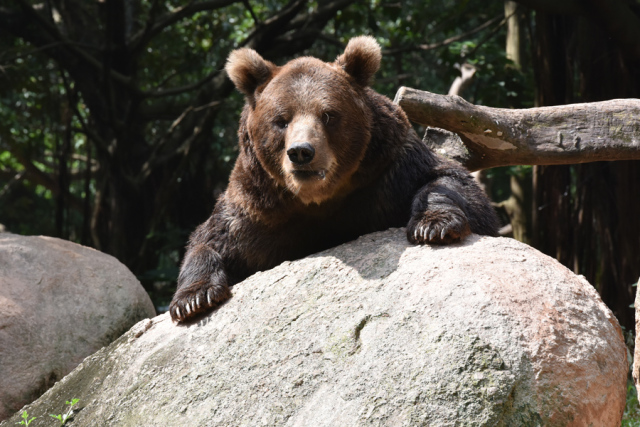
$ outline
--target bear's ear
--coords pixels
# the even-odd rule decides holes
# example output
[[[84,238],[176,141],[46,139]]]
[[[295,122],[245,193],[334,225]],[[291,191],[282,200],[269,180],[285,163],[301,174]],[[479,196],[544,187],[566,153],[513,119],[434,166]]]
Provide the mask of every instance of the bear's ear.
[[[231,52],[227,61],[225,68],[228,75],[238,90],[244,94],[251,100],[253,99],[256,89],[261,85],[269,80],[277,67],[272,63],[263,59],[255,50],[247,48],[243,48]]]
[[[359,36],[350,40],[343,54],[338,57],[335,63],[342,68],[355,79],[357,83],[363,86],[369,85],[374,74],[379,68],[381,60],[381,50],[380,46],[374,38],[370,36]]]

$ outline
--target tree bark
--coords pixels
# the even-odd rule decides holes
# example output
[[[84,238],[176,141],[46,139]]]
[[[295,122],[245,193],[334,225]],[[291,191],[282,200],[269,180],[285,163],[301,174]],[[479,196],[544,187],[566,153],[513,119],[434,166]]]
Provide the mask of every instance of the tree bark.
[[[520,20],[518,16],[518,5],[515,1],[507,0],[505,2],[505,17],[507,25],[506,48],[506,55],[516,66],[520,70],[522,62],[521,37],[522,31],[521,32]]]
[[[456,77],[449,90],[448,95],[454,95],[461,96],[468,86],[470,85],[477,70],[477,68],[471,64],[465,63],[460,68],[461,76]]]
[[[509,217],[513,238],[528,244],[531,242],[532,196],[532,175],[527,173],[518,174],[513,171],[510,175],[510,187],[511,193],[509,198],[499,203]],[[505,49],[507,58],[512,61],[517,70],[523,70],[523,33],[521,23],[521,8],[515,1],[505,0],[504,7],[507,26],[506,44]],[[515,104],[511,107],[522,108],[520,97],[514,99]]]
[[[422,125],[442,128],[458,134],[466,147],[466,153],[456,158],[471,171],[499,166],[522,165],[546,165],[582,163],[600,161],[640,159],[640,99],[622,99],[600,102],[514,110],[493,108],[473,105],[456,96],[447,96],[401,87],[394,101],[403,108],[409,119]],[[448,148],[438,150],[446,156]]]
[[[509,217],[513,236],[517,240],[529,244],[531,243],[530,232],[530,224],[528,212],[531,210],[531,179],[527,177],[512,175],[510,177],[510,184],[511,196],[507,199],[496,205],[504,209]]]

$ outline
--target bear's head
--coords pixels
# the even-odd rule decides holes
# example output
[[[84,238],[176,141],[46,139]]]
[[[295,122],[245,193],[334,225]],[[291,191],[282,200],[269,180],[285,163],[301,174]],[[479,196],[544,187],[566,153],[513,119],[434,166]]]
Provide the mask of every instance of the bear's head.
[[[276,183],[284,186],[305,204],[319,204],[351,189],[351,178],[358,169],[371,138],[372,112],[368,105],[367,88],[372,77],[379,67],[381,58],[380,47],[373,37],[361,36],[351,40],[343,53],[332,64],[310,57],[297,58],[280,67],[264,59],[254,50],[245,48],[231,52],[226,67],[226,71],[238,90],[245,95],[247,102],[246,128],[252,149],[261,165]]]

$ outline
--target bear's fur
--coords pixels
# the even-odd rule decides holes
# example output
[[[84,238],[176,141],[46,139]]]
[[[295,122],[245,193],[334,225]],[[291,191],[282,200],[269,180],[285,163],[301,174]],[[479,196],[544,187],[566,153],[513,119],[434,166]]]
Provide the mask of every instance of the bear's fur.
[[[367,87],[382,61],[380,47],[372,37],[352,38],[343,54],[332,64],[310,57],[302,57],[278,67],[250,49],[240,49],[231,53],[226,68],[228,75],[247,100],[240,119],[239,138],[240,152],[225,192],[220,197],[210,218],[192,234],[178,279],[178,287],[170,306],[171,317],[177,321],[184,321],[219,304],[230,297],[230,286],[257,271],[269,269],[286,260],[297,259],[372,232],[405,225],[409,242],[445,244],[461,240],[471,233],[496,236],[498,221],[489,201],[465,169],[453,162],[440,157],[428,149],[412,128],[404,112],[387,98]]]

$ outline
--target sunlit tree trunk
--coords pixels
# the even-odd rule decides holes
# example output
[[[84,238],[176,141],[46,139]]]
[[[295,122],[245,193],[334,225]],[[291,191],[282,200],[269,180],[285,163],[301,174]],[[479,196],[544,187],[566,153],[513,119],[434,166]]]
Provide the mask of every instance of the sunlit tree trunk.
[[[531,174],[511,174],[510,181],[511,196],[501,204],[507,213],[511,222],[513,237],[518,240],[527,243],[531,243],[530,235],[532,200],[532,189]],[[523,64],[522,42],[523,34],[521,23],[521,7],[516,3],[510,0],[505,0],[505,17],[507,26],[506,47],[506,55],[513,63],[518,70],[522,70]],[[521,107],[519,104],[514,107]]]

